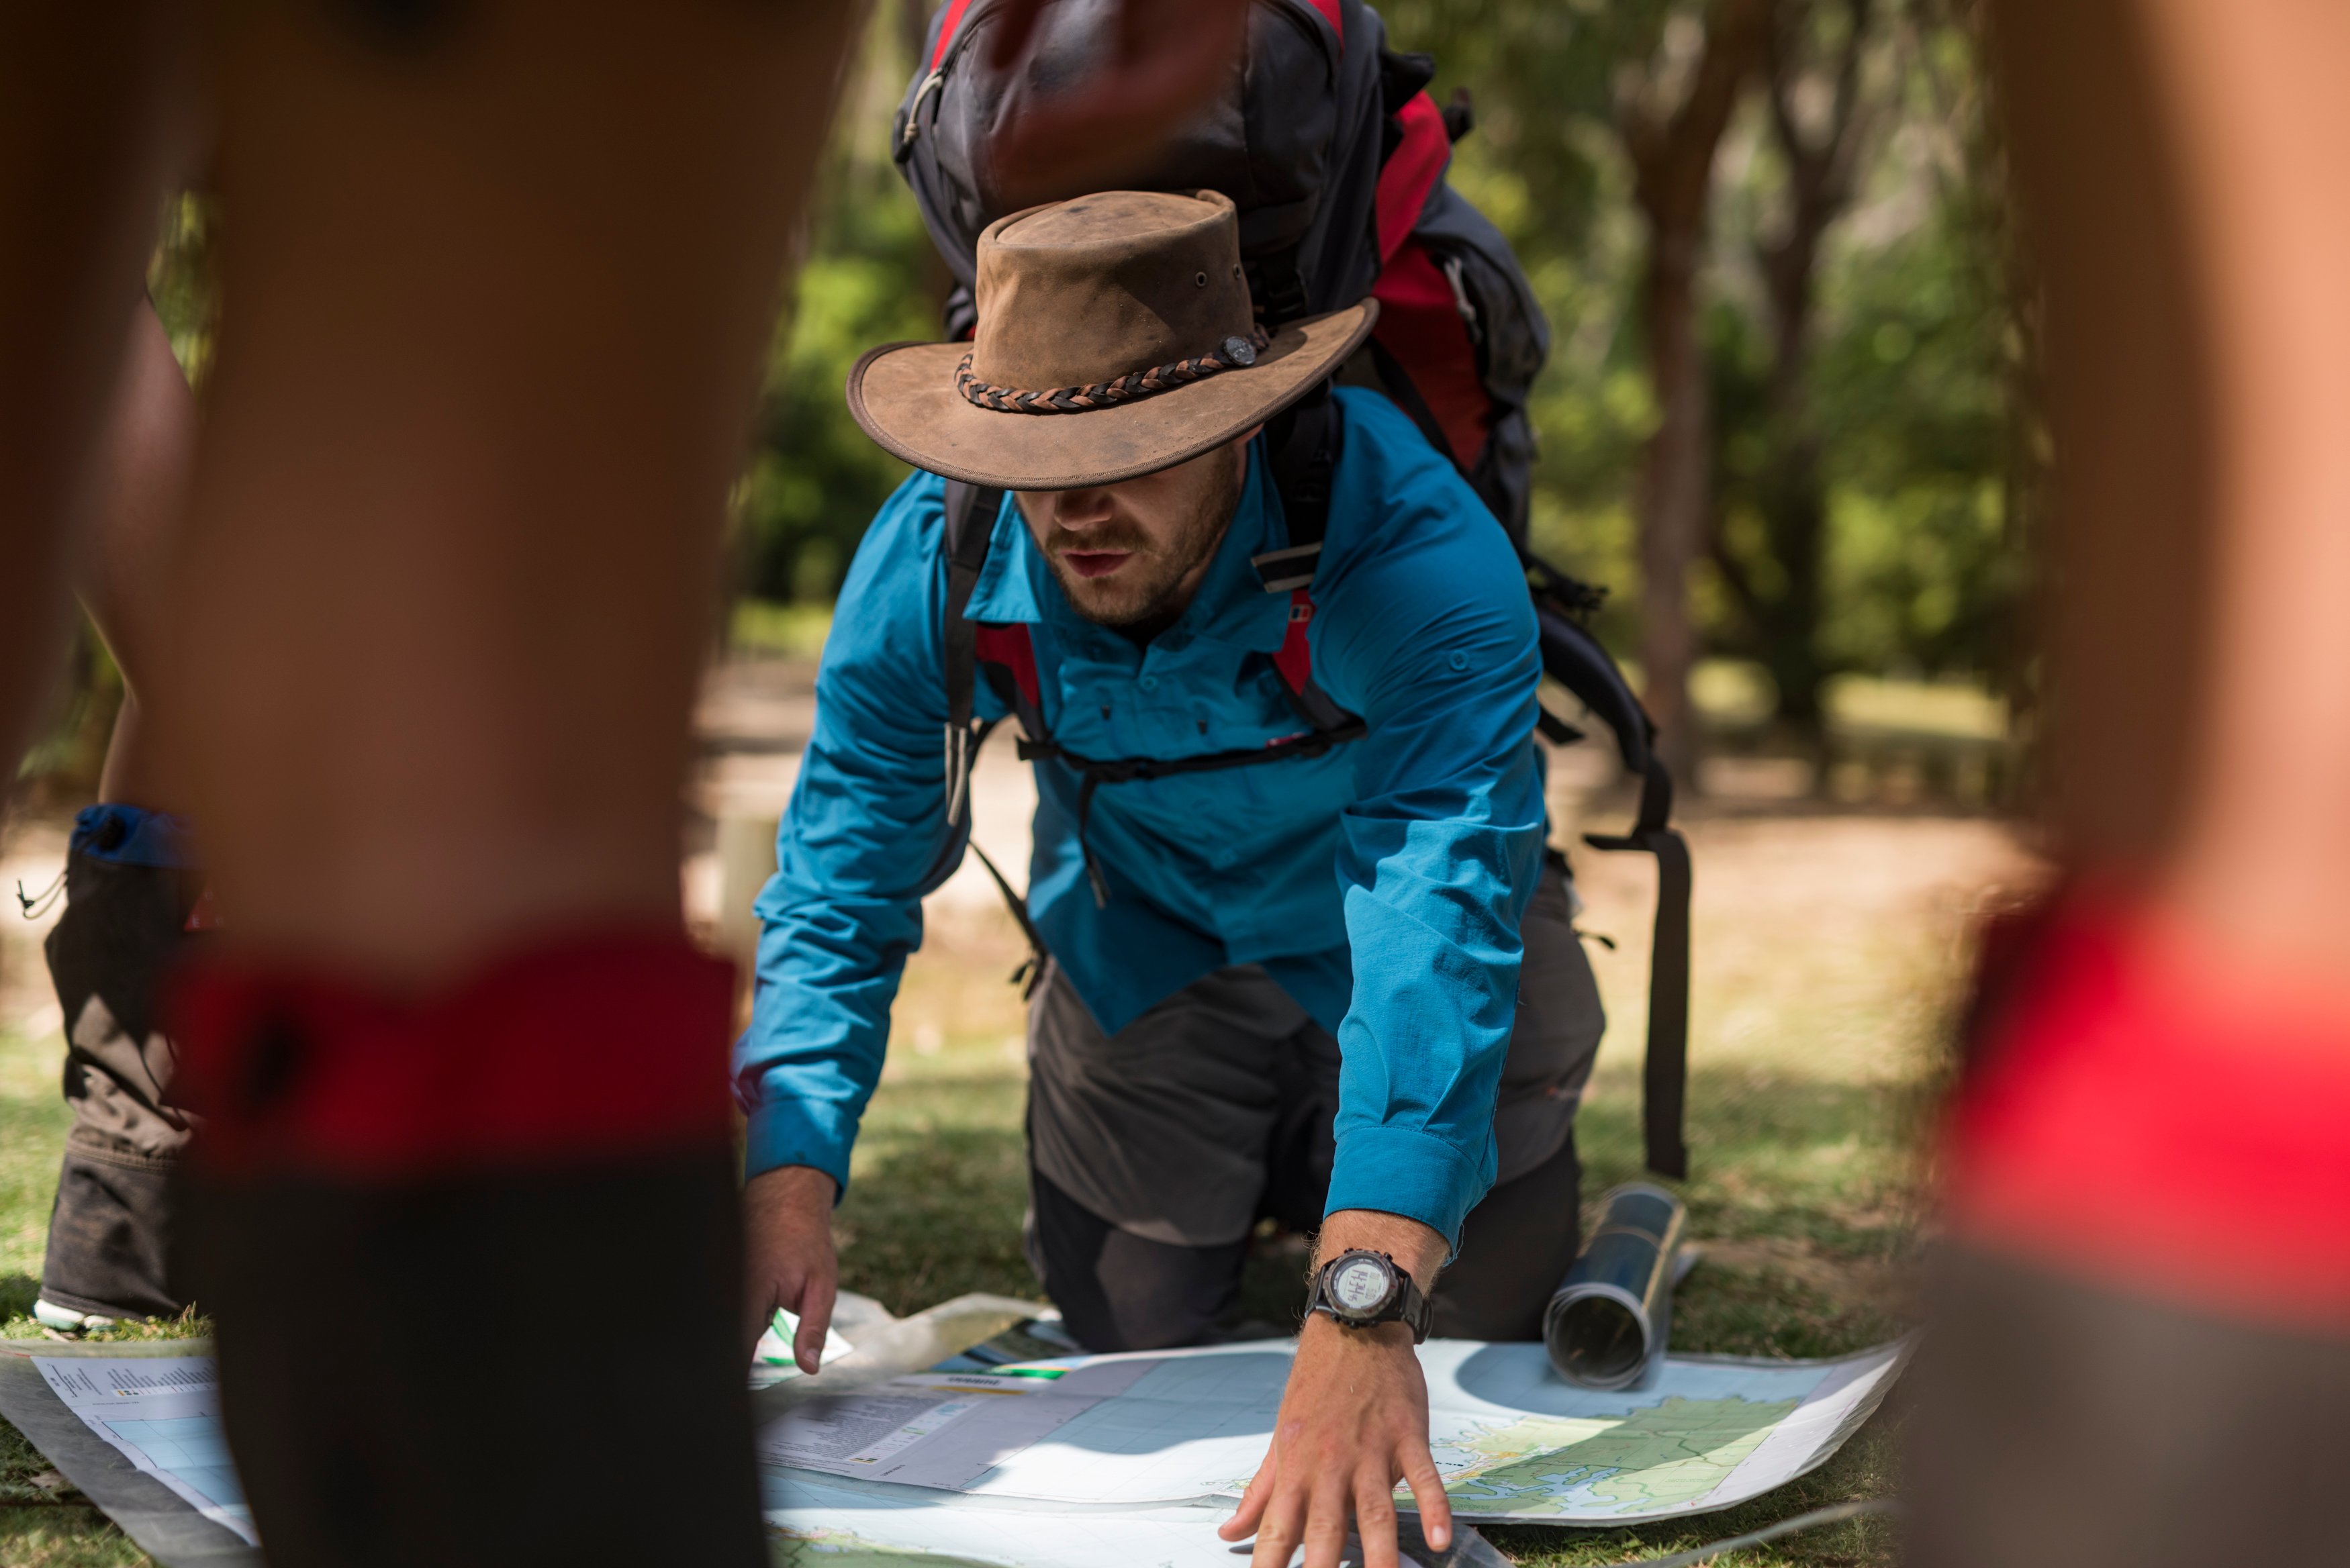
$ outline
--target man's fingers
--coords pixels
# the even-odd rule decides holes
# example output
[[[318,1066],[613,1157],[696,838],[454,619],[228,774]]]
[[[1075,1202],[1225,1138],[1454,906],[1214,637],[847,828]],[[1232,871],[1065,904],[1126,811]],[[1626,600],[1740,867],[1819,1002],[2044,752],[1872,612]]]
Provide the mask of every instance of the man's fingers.
[[[1452,1532],[1449,1501],[1440,1476],[1424,1442],[1411,1445],[1402,1457],[1404,1476],[1411,1490],[1419,1514],[1421,1533],[1430,1547],[1440,1552],[1450,1548]]]
[[[1288,1484],[1274,1487],[1258,1524],[1249,1568],[1288,1568],[1301,1537],[1307,1509],[1307,1497],[1303,1486],[1293,1479]]]
[[[1279,1449],[1277,1436],[1247,1488],[1233,1516],[1218,1528],[1220,1536],[1226,1541],[1240,1541],[1253,1532],[1274,1490],[1279,1469]]]
[[[813,1375],[819,1369],[837,1294],[837,1282],[829,1274],[814,1274],[804,1283],[797,1310],[799,1320],[795,1344],[795,1362],[803,1373]]]
[[[1316,1480],[1304,1530],[1305,1559],[1303,1568],[1339,1568],[1353,1512],[1348,1479],[1341,1474]]]
[[[1396,1538],[1397,1511],[1393,1499],[1394,1478],[1388,1465],[1381,1463],[1360,1469],[1355,1480],[1353,1502],[1356,1532],[1363,1545],[1363,1568],[1399,1568]]]

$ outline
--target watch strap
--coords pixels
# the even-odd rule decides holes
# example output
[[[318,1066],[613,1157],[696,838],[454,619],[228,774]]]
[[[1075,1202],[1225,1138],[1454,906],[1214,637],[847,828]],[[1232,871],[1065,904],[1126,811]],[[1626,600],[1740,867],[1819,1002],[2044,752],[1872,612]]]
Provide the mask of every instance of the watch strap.
[[[1424,1343],[1429,1335],[1432,1322],[1432,1301],[1419,1287],[1410,1274],[1399,1266],[1396,1271],[1402,1286],[1399,1300],[1392,1305],[1396,1319],[1405,1323],[1412,1330],[1415,1345]]]
[[[1432,1322],[1432,1303],[1410,1274],[1387,1254],[1379,1252],[1401,1287],[1370,1321],[1357,1322],[1337,1310],[1328,1293],[1332,1272],[1345,1261],[1346,1253],[1329,1261],[1315,1272],[1307,1313],[1322,1312],[1345,1327],[1359,1329],[1376,1326],[1388,1322],[1403,1322],[1412,1330],[1415,1345],[1426,1342]]]

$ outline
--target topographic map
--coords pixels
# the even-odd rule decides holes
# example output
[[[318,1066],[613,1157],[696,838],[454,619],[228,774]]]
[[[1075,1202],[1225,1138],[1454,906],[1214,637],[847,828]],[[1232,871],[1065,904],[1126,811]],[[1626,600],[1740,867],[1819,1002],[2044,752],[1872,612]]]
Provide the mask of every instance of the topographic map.
[[[1451,1501],[1463,1511],[1505,1511],[1513,1517],[1648,1513],[1680,1508],[1707,1496],[1727,1480],[1777,1424],[1799,1407],[1800,1400],[1687,1399],[1676,1395],[1616,1420],[1531,1416],[1500,1422],[1474,1422],[1446,1436],[1435,1450]]]
[[[1067,1358],[980,1372],[921,1373],[801,1407],[761,1431],[770,1529],[810,1563],[830,1568],[895,1562],[1059,1568],[1065,1563],[1122,1561],[1179,1568],[1234,1561],[1213,1532],[1263,1457],[1288,1369],[1292,1345],[1281,1340],[1171,1353]],[[1907,1356],[1906,1342],[1836,1361],[1797,1362],[1668,1357],[1642,1386],[1605,1394],[1567,1386],[1552,1372],[1541,1345],[1432,1341],[1420,1351],[1430,1395],[1431,1447],[1458,1520],[1615,1525],[1728,1507],[1775,1488],[1824,1462],[1876,1407]]]

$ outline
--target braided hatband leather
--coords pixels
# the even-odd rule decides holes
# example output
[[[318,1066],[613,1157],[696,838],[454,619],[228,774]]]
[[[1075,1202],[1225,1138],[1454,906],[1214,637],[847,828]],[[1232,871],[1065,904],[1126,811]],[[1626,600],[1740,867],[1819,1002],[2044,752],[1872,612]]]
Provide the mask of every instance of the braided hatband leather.
[[[979,380],[973,373],[972,355],[966,353],[958,368],[955,384],[972,404],[993,411],[1035,414],[1076,413],[1116,406],[1188,385],[1227,369],[1253,365],[1270,339],[1260,327],[1249,337],[1227,337],[1214,352],[1128,374],[1110,381],[1037,391],[994,386]]]

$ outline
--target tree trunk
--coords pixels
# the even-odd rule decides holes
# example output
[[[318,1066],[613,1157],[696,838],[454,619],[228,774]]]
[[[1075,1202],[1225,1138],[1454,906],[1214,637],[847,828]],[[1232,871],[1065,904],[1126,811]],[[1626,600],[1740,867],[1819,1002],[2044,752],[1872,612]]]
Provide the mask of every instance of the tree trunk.
[[[1816,0],[1790,0],[1783,8],[1768,50],[1773,124],[1788,171],[1786,229],[1778,240],[1757,247],[1773,328],[1773,359],[1765,410],[1771,451],[1757,490],[1765,533],[1784,580],[1783,592],[1773,603],[1750,602],[1779,696],[1778,720],[1817,758],[1825,755],[1824,684],[1828,672],[1820,645],[1825,600],[1827,508],[1822,441],[1812,407],[1811,384],[1818,260],[1826,232],[1850,205],[1872,119],[1861,93],[1861,71],[1877,9],[1877,0],[1841,0],[1846,28],[1833,73],[1834,91],[1825,124],[1808,135],[1793,107],[1804,39],[1814,26]]]
[[[1764,275],[1773,318],[1774,358],[1768,391],[1767,421],[1771,446],[1757,495],[1766,535],[1784,586],[1776,603],[1753,606],[1763,638],[1766,665],[1778,690],[1778,721],[1816,756],[1825,744],[1823,688],[1827,672],[1819,645],[1824,607],[1824,572],[1827,508],[1820,439],[1811,407],[1810,380],[1816,261],[1822,237],[1835,212],[1823,203],[1797,200],[1784,241],[1767,256]]]
[[[1708,10],[1702,51],[1675,104],[1658,103],[1655,93],[1631,93],[1619,107],[1618,125],[1635,170],[1635,193],[1647,227],[1644,308],[1651,385],[1659,421],[1648,447],[1638,498],[1643,587],[1643,696],[1659,729],[1659,751],[1686,788],[1695,788],[1699,740],[1689,697],[1689,677],[1698,649],[1688,602],[1689,569],[1705,543],[1711,503],[1711,398],[1698,319],[1698,271],[1706,245],[1714,157],[1747,75],[1763,55],[1774,16],[1774,0],[1715,0]]]
[[[1688,604],[1688,574],[1705,540],[1711,497],[1711,400],[1698,321],[1697,273],[1703,239],[1701,227],[1666,234],[1652,226],[1644,306],[1650,377],[1659,421],[1647,447],[1639,510],[1643,616],[1640,649],[1644,700],[1659,730],[1659,749],[1676,777],[1693,790],[1699,746],[1687,683],[1699,649]]]

